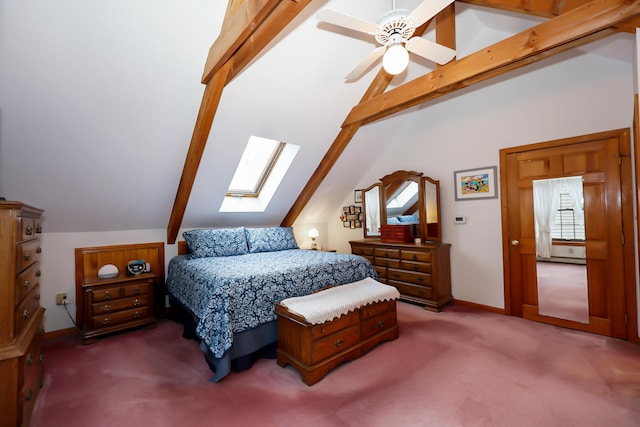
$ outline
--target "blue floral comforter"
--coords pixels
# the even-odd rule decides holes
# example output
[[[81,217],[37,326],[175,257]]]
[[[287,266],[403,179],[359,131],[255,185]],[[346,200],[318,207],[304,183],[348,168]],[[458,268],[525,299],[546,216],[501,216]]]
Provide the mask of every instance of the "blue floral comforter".
[[[208,346],[215,357],[220,358],[232,346],[234,333],[241,332],[276,319],[274,311],[275,303],[289,297],[305,295],[327,286],[346,284],[369,277],[377,279],[377,275],[369,261],[362,257],[355,255],[296,249],[282,251],[253,253],[236,256],[195,258],[190,255],[183,255],[172,258],[168,266],[167,285],[168,291],[198,318],[196,332],[203,342]]]

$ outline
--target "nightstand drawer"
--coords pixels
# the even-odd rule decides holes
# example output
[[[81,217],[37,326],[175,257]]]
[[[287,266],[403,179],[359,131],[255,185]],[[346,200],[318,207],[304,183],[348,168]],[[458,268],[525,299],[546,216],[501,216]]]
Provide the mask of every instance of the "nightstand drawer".
[[[105,328],[129,322],[140,320],[150,316],[150,308],[147,306],[120,311],[104,315],[96,316],[92,317],[93,329]]]
[[[150,279],[144,282],[140,282],[124,286],[123,287],[125,297],[133,296],[150,294],[152,286],[153,280]]]
[[[110,301],[104,301],[92,304],[92,315],[101,315],[116,312],[121,310],[141,307],[149,305],[149,299],[147,295],[142,295],[133,297],[117,299]]]
[[[104,301],[108,301],[122,297],[121,296],[121,287],[112,287],[106,288],[100,287],[93,290],[91,294],[93,302]]]
[[[358,324],[328,337],[325,339],[314,344],[312,352],[312,364],[319,362],[341,352],[342,351],[353,348],[360,340],[360,328]]]

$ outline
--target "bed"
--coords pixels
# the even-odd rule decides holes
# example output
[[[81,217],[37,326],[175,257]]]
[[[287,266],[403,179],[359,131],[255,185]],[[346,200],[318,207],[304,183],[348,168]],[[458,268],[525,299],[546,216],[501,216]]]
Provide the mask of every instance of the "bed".
[[[298,249],[291,227],[241,228],[229,229],[210,229],[190,230],[183,233],[189,254],[180,254],[169,261],[166,285],[172,302],[185,311],[185,336],[195,335],[200,341],[200,346],[213,373],[211,381],[217,382],[230,373],[233,367],[238,370],[247,369],[257,357],[275,357],[277,338],[275,303],[290,297],[306,295],[328,286],[337,286],[371,277],[377,280],[377,274],[368,260],[356,255]]]

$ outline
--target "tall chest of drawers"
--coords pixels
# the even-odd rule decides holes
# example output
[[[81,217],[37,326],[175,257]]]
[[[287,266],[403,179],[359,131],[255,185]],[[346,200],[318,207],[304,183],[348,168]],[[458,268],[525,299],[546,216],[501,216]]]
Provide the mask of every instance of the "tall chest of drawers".
[[[379,277],[380,282],[397,287],[401,295],[401,299],[421,304],[428,310],[440,311],[442,307],[452,301],[450,266],[450,244],[445,243],[425,242],[421,244],[405,243],[384,243],[377,239],[365,239],[350,242],[353,254],[360,255],[368,259],[373,265]]]
[[[28,426],[35,401],[42,384],[44,371],[44,356],[42,352],[41,338],[44,331],[43,326],[44,308],[40,306],[40,296],[41,222],[42,210],[19,202],[0,200],[0,426]]]

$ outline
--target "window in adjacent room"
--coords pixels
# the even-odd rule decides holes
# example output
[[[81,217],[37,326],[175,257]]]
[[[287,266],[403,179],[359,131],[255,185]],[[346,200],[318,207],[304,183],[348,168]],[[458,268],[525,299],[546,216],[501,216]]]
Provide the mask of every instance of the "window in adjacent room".
[[[226,196],[220,208],[220,212],[260,212],[264,211],[279,185],[297,153],[299,146],[261,137],[251,136],[246,146],[227,191]]]

